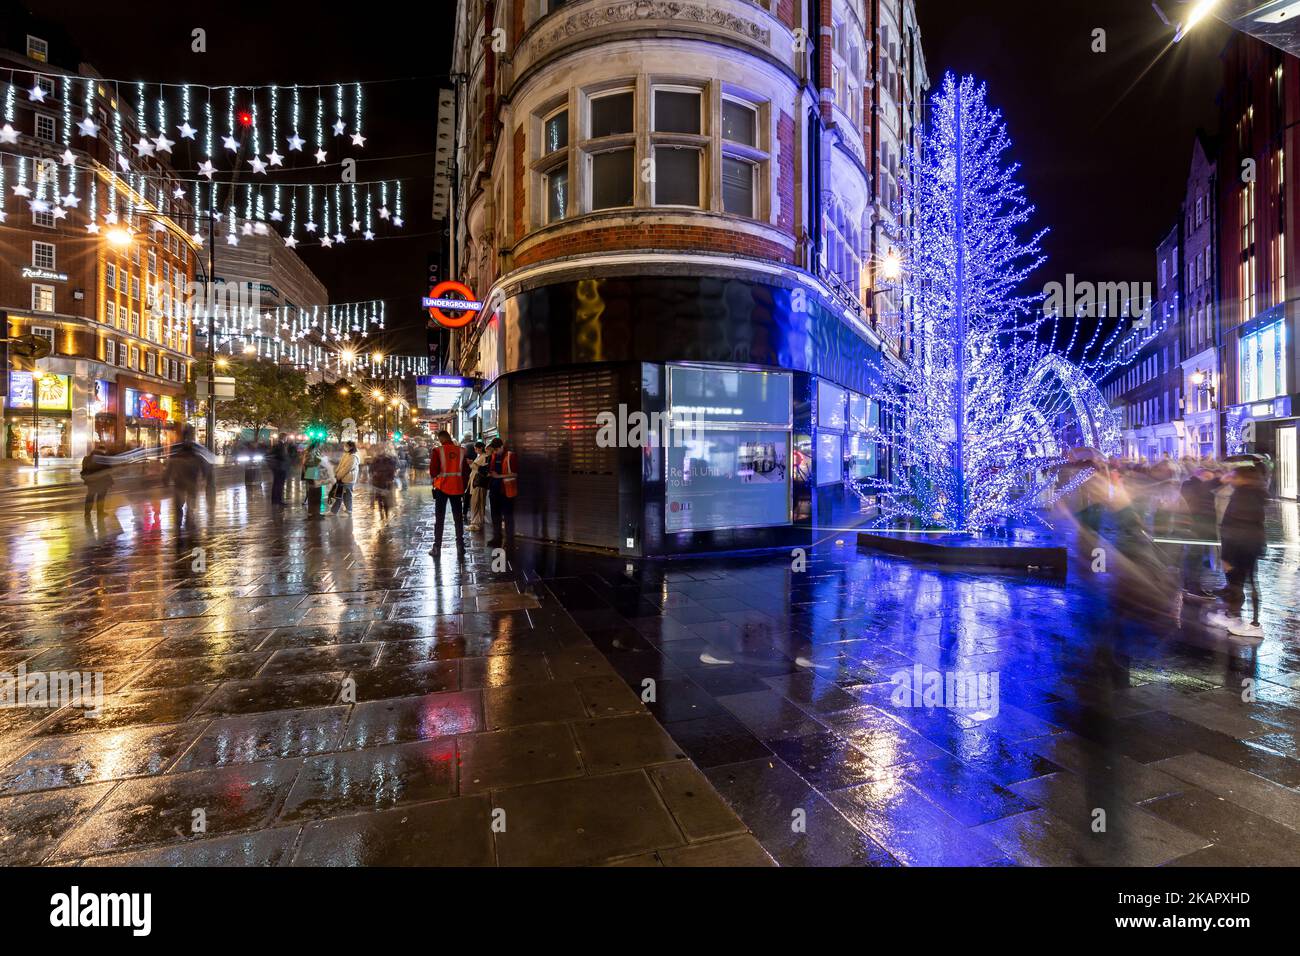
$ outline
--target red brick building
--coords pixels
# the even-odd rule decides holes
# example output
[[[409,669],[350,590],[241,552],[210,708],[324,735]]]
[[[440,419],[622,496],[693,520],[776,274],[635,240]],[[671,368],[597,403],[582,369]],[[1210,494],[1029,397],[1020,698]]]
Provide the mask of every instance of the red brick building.
[[[71,52],[60,49],[58,38],[39,35],[39,27],[9,23],[0,52],[0,125],[18,134],[0,147],[0,310],[6,311],[9,337],[38,336],[49,341],[49,355],[34,362],[13,355],[5,375],[3,458],[29,460],[38,441],[42,462],[79,459],[96,440],[118,448],[174,441],[184,420],[184,392],[190,369],[192,338],[185,309],[185,291],[193,281],[198,246],[185,227],[190,211],[166,162],[121,147],[138,140],[133,111],[115,89],[83,64],[75,73],[56,64]],[[80,124],[88,118],[98,127],[95,136],[81,135]],[[128,160],[125,171],[118,163],[119,153]]]

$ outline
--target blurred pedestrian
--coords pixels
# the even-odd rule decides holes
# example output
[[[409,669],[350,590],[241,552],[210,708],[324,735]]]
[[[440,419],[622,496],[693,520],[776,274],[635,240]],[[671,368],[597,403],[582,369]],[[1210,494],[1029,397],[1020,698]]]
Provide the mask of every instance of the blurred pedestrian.
[[[408,470],[411,463],[411,455],[407,443],[403,443],[396,449],[396,480],[398,485],[402,487],[407,487],[407,480]]]
[[[474,456],[471,462],[470,481],[470,495],[469,530],[473,532],[481,531],[485,522],[487,495],[489,481],[486,469],[488,458],[485,443],[477,440],[474,444]]]
[[[186,424],[182,432],[182,441],[172,446],[163,475],[164,484],[172,488],[175,526],[179,529],[183,523],[191,529],[194,525],[194,509],[200,484],[206,484],[210,492],[214,488],[212,464],[209,453],[194,441],[194,427]]]
[[[1210,626],[1226,629],[1233,637],[1241,638],[1243,643],[1256,643],[1264,637],[1259,620],[1259,595],[1256,573],[1258,562],[1266,550],[1265,516],[1268,497],[1268,469],[1261,461],[1231,472],[1227,479],[1233,488],[1221,524],[1222,555],[1228,586],[1222,591],[1225,609],[1206,616]],[[1252,620],[1247,624],[1242,614],[1247,583],[1252,591]]]
[[[274,444],[267,453],[266,459],[267,465],[272,474],[271,505],[275,508],[281,508],[285,507],[284,495],[285,487],[292,461],[289,442],[284,434],[280,434]]]
[[[324,510],[323,496],[325,489],[332,487],[335,479],[333,465],[326,452],[323,442],[312,442],[308,447],[304,456],[302,478],[307,488],[307,516],[309,520],[322,519]]]
[[[394,502],[396,478],[398,466],[398,460],[391,444],[383,442],[368,463],[369,480],[374,491],[374,500],[378,508],[381,520],[387,520]]]
[[[502,438],[496,437],[489,442],[487,467],[489,479],[488,495],[492,528],[492,535],[487,543],[489,547],[499,547],[506,539],[513,544],[514,534],[514,501],[518,493],[515,454],[507,448]]]
[[[111,465],[107,460],[107,449],[103,442],[97,442],[81,462],[81,477],[86,487],[85,512],[86,520],[91,517],[92,506],[100,518],[104,517],[106,508],[106,497],[113,482],[111,471]]]
[[[352,514],[353,487],[359,478],[361,461],[355,441],[344,442],[344,450],[335,468],[335,483],[330,494],[333,499],[332,514],[338,514],[343,506],[346,506],[348,516]]]
[[[435,505],[435,544],[430,553],[437,561],[440,554],[446,511],[449,505],[453,516],[457,557],[464,558],[464,532],[463,495],[468,482],[469,464],[462,448],[454,442],[449,432],[442,430],[437,433],[438,443],[431,456],[430,467]]]
[[[1184,596],[1194,601],[1205,600],[1208,596],[1202,587],[1201,581],[1206,564],[1218,535],[1215,506],[1215,493],[1220,482],[1210,469],[1201,465],[1182,483],[1181,489],[1186,535],[1193,543],[1184,545],[1182,568],[1182,585]]]

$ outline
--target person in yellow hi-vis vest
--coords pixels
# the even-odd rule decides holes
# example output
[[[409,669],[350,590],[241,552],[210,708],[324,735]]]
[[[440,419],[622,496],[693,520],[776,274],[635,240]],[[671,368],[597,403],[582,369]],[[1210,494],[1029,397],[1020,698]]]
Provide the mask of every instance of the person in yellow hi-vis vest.
[[[501,545],[504,537],[513,543],[514,535],[514,501],[518,494],[516,457],[514,453],[507,449],[502,439],[498,437],[491,440],[488,446],[489,503],[492,531],[488,546],[493,547]]]
[[[469,463],[462,448],[455,444],[449,432],[443,430],[437,433],[438,443],[429,459],[435,505],[435,544],[430,553],[435,560],[439,560],[447,506],[450,502],[455,528],[455,542],[458,558],[464,559],[464,526],[463,507],[464,493],[468,485]]]

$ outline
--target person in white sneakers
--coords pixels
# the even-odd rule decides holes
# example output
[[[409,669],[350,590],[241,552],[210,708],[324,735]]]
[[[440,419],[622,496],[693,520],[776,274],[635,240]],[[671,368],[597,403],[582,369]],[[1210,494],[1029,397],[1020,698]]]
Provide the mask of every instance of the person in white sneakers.
[[[1234,471],[1227,478],[1233,489],[1225,511],[1221,527],[1222,557],[1227,579],[1227,586],[1222,593],[1226,610],[1209,614],[1205,620],[1210,626],[1224,629],[1241,643],[1258,643],[1264,636],[1259,620],[1259,594],[1256,576],[1258,561],[1266,550],[1265,513],[1268,496],[1268,471],[1261,461]],[[1242,616],[1246,583],[1251,585],[1253,618],[1248,624]]]

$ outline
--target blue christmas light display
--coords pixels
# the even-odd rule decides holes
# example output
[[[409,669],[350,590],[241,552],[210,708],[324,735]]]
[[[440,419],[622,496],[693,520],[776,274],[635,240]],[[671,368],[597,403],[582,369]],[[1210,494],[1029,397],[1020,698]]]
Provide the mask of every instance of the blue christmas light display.
[[[1021,292],[1026,279],[1045,261],[1039,245],[1046,229],[1022,238],[1033,212],[1016,177],[1019,166],[1003,159],[1010,145],[1000,113],[988,105],[984,85],[948,74],[932,100],[930,122],[910,161],[900,214],[904,227],[901,274],[892,282],[914,331],[900,360],[883,363],[880,422],[871,436],[893,455],[888,475],[855,481],[854,491],[879,505],[879,524],[979,532],[1013,519],[1041,517],[1043,509],[1090,476],[1086,469],[1062,485],[1056,477],[1073,444],[1083,444],[1109,455],[1119,448],[1119,423],[1090,377],[1108,362],[1086,358],[1099,337],[1094,334],[1078,363],[1055,351],[1058,317],[1043,314],[1042,295]]]

